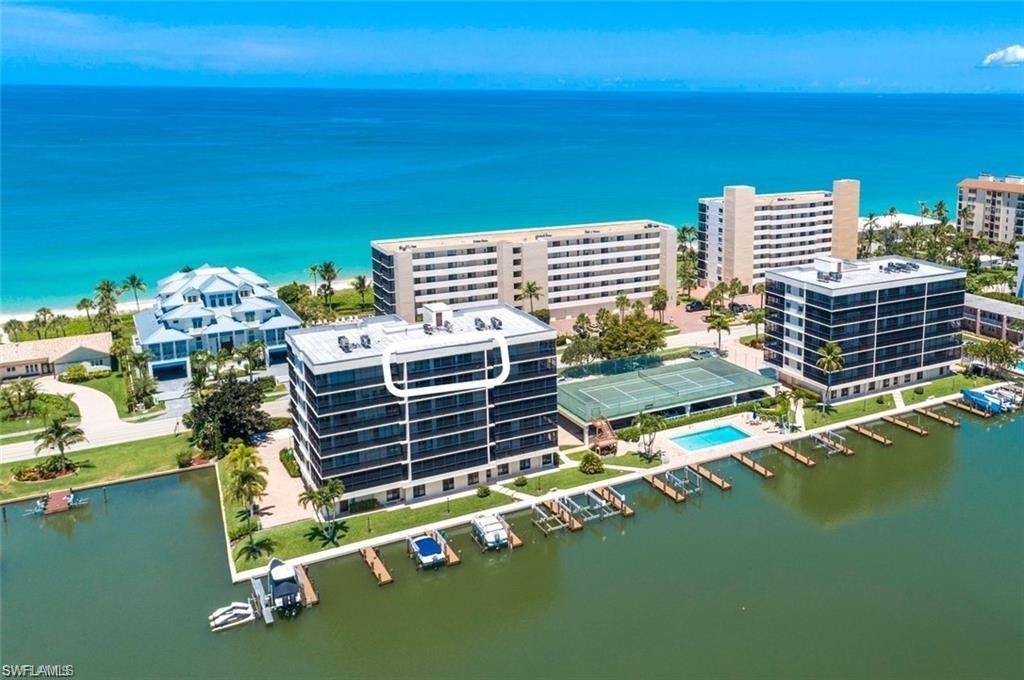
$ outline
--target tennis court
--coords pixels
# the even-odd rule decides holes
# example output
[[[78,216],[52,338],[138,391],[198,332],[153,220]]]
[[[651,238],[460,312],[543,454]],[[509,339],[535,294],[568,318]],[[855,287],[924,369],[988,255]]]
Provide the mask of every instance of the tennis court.
[[[721,359],[708,359],[652,368],[640,369],[615,375],[567,383],[559,386],[559,407],[579,423],[589,423],[592,419],[602,417],[613,419],[627,417],[643,411],[655,411],[692,404],[766,388],[775,384],[774,380],[742,368]]]

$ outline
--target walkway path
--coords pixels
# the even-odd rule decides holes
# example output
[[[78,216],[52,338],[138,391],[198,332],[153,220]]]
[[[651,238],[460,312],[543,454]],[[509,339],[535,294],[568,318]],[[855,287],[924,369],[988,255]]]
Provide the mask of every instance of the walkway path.
[[[298,501],[298,497],[305,490],[301,478],[291,477],[280,460],[279,451],[290,444],[290,430],[279,430],[271,433],[271,439],[257,447],[263,463],[268,469],[266,492],[259,502],[261,524],[265,528],[302,520],[315,518],[312,508],[303,508]]]
[[[901,390],[896,390],[892,393],[894,400],[895,406],[900,410],[907,408],[903,399]]]

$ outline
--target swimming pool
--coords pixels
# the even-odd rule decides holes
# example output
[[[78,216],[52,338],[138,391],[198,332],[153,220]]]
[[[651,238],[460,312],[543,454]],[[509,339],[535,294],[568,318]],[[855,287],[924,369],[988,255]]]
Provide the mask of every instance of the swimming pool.
[[[713,446],[726,444],[748,438],[750,437],[741,430],[731,425],[726,425],[672,438],[674,443],[689,451],[699,450]]]

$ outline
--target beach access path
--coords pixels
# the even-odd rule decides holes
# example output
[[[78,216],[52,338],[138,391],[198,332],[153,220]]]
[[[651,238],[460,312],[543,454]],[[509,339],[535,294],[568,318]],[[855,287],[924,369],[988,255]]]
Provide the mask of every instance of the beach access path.
[[[162,418],[136,423],[120,420],[114,403],[106,394],[92,388],[60,382],[51,377],[38,380],[37,386],[41,393],[71,395],[81,414],[80,425],[88,441],[69,447],[68,452],[76,452],[92,448],[144,439],[181,432],[185,429],[179,418]],[[0,464],[32,459],[38,455],[35,451],[36,443],[32,441],[24,441],[13,444],[0,446]],[[289,399],[278,399],[264,404],[264,409],[272,416],[286,416]]]

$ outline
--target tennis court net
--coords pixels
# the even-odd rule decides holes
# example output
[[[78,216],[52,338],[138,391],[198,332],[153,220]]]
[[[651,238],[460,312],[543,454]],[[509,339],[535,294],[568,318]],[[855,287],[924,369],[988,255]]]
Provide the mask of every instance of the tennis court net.
[[[642,370],[638,370],[637,375],[641,378],[677,396],[682,396],[682,392],[677,388],[663,382]]]

